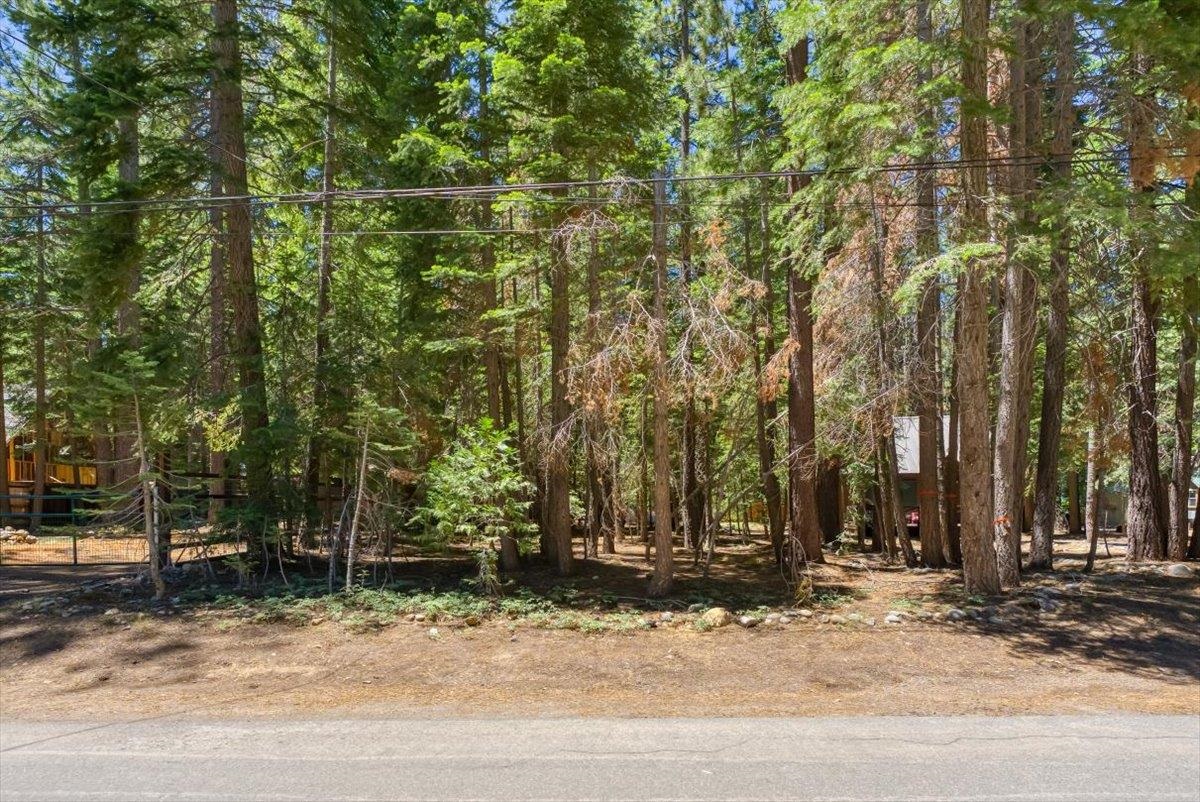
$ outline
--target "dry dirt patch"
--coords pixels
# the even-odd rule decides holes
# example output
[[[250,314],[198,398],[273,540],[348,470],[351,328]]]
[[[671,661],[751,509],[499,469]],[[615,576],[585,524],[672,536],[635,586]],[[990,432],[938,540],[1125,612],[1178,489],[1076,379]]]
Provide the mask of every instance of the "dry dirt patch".
[[[636,599],[646,570],[636,553],[585,566],[573,597],[585,612],[592,592],[622,609],[640,616],[644,627],[627,632],[540,628],[521,620],[486,617],[474,627],[460,620],[413,622],[404,620],[364,633],[328,619],[316,624],[261,623],[201,606],[134,611],[128,606],[76,615],[29,613],[10,603],[0,613],[0,713],[9,717],[134,717],[179,714],[225,716],[243,715],[390,714],[775,715],[1095,712],[1106,710],[1200,713],[1200,581],[1162,576],[1158,571],[1128,572],[1112,561],[1084,581],[1069,571],[1028,578],[1032,588],[999,600],[966,600],[953,572],[914,573],[886,566],[873,556],[835,557],[817,572],[818,600],[805,602],[811,617],[701,632],[682,601],[666,609]],[[762,618],[773,580],[753,547],[724,561],[707,579],[685,567],[681,593],[710,598]],[[945,620],[952,607],[972,614],[961,621]],[[782,586],[776,609],[791,609]],[[535,588],[550,578],[532,574],[527,581]],[[900,623],[885,623],[889,612],[900,613]]]

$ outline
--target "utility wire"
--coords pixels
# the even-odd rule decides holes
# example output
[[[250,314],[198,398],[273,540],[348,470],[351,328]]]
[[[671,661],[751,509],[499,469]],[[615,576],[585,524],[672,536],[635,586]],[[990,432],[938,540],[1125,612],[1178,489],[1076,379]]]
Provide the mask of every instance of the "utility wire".
[[[0,211],[9,212],[47,213],[75,209],[87,205],[93,214],[102,209],[115,207],[115,213],[148,212],[209,210],[247,202],[261,207],[292,204],[306,205],[326,202],[394,200],[477,200],[490,198],[502,203],[572,202],[584,207],[592,200],[581,196],[576,200],[557,198],[546,199],[497,197],[509,193],[547,192],[592,187],[621,187],[659,182],[721,182],[853,174],[907,173],[962,169],[972,166],[1003,166],[1036,165],[1048,163],[1044,156],[1030,157],[998,157],[975,160],[952,160],[911,164],[748,172],[637,179],[618,177],[607,179],[452,186],[339,190],[328,193],[318,191],[291,193],[153,198],[130,201],[59,202],[50,204],[0,204]],[[1113,154],[1071,158],[1072,166],[1121,162],[1129,159],[1125,154]]]

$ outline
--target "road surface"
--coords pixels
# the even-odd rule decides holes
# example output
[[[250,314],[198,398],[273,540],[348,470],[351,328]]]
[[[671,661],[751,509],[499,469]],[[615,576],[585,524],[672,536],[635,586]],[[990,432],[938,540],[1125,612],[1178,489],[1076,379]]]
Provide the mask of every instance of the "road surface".
[[[428,719],[198,720],[169,717],[121,723],[40,723],[0,721],[0,800],[507,800],[893,800],[1200,800],[1200,717],[1110,716],[731,719]]]

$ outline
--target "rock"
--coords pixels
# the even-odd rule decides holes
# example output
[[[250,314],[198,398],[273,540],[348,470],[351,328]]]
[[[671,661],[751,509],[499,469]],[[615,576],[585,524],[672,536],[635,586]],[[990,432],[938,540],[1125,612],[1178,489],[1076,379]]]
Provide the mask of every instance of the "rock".
[[[876,619],[873,617],[866,617],[863,621],[867,626],[872,627],[876,626]]]
[[[737,620],[738,625],[744,628],[752,628],[761,623],[760,619],[749,615],[741,615]]]
[[[929,573],[933,571],[933,569],[928,567],[919,567],[911,569],[912,573],[922,574]]]
[[[986,619],[988,624],[993,625],[999,626],[1005,624],[1004,619],[999,616],[991,616]]]
[[[1082,592],[1082,583],[1078,582],[1064,583],[1063,590],[1071,593]]]
[[[109,608],[104,611],[103,616],[114,616],[119,614],[120,610],[117,608]]]
[[[899,624],[903,622],[904,618],[903,614],[897,611],[890,611],[885,617],[884,621],[888,624]]]
[[[422,613],[418,613],[414,615],[413,620],[417,622],[424,622],[427,618],[426,614]]]
[[[1167,576],[1178,578],[1191,578],[1195,575],[1193,569],[1188,565],[1181,563],[1175,563],[1166,568],[1163,573]]]
[[[961,621],[967,618],[967,613],[959,608],[951,608],[946,614],[946,619],[950,621]]]
[[[828,622],[835,624],[844,624],[849,623],[850,619],[845,616],[838,614],[834,614],[828,617]]]
[[[926,621],[924,620],[929,620],[932,618],[936,618],[936,613],[924,610],[920,610],[915,613],[915,617],[919,620]]]
[[[706,626],[712,628],[717,628],[729,625],[734,621],[732,614],[726,609],[722,607],[715,607],[709,609],[702,614],[700,618],[701,623]]]
[[[797,611],[797,615],[802,618],[811,618],[813,615],[813,611],[809,609],[801,609]]]
[[[409,622],[415,622],[416,620],[416,615],[411,613],[405,616],[405,620]]]
[[[639,626],[644,629],[652,629],[657,627],[657,622],[648,618],[644,617],[639,620]]]
[[[787,625],[791,623],[793,619],[790,617],[785,615],[781,615],[778,620],[779,625]]]
[[[664,612],[660,615],[660,621],[667,623],[674,621],[674,616],[673,612],[668,611]]]
[[[860,613],[854,612],[850,612],[846,617],[849,621],[859,622],[863,621],[863,617]]]
[[[689,613],[698,613],[704,610],[705,605],[699,603],[695,603],[688,606],[687,611]]]
[[[438,627],[430,627],[428,630],[428,636],[433,639],[438,638],[440,634]]]
[[[1059,602],[1053,599],[1047,598],[1038,599],[1038,606],[1041,612],[1056,612],[1061,606]]]
[[[766,615],[764,619],[766,623],[772,623],[776,622],[781,618],[781,614],[775,612],[771,612]]]
[[[824,614],[818,617],[818,621],[821,623],[826,623],[830,622],[830,616]]]

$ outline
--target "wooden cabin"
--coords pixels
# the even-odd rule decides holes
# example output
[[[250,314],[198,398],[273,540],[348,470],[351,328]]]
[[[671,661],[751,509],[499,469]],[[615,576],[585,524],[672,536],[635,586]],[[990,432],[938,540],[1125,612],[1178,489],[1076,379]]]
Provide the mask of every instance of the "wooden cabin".
[[[55,488],[92,488],[96,486],[97,476],[90,444],[85,440],[68,438],[51,425],[46,446],[46,479],[48,492]],[[30,423],[13,412],[5,405],[5,458],[10,495],[28,495],[32,490],[34,480],[35,440]]]

